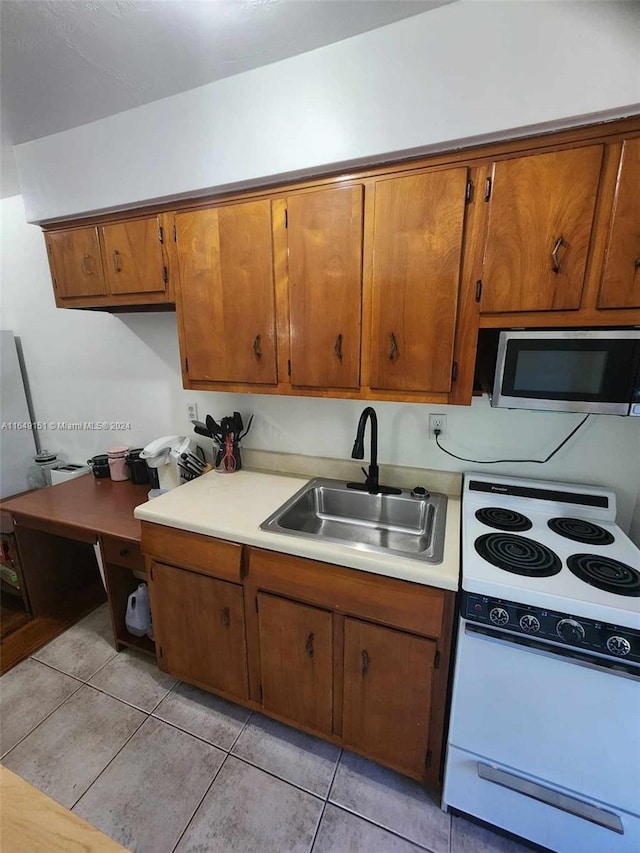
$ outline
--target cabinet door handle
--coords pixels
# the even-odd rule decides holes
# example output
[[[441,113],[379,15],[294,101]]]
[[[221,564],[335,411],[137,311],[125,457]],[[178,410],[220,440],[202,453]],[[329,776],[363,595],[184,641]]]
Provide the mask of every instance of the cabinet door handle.
[[[258,360],[261,358],[262,354],[260,346],[260,340],[261,336],[259,334],[254,337],[252,348],[256,359]]]
[[[82,262],[82,269],[85,275],[91,275],[90,262],[90,254],[84,254]]]
[[[366,676],[369,670],[369,665],[370,661],[368,653],[365,649],[361,653],[361,670],[362,676]]]
[[[343,358],[342,347],[342,337],[343,337],[341,333],[339,333],[336,338],[334,346],[334,350],[337,357],[340,362]]]
[[[636,258],[634,263],[635,269],[640,269],[640,257]]]
[[[397,342],[395,336],[392,331],[390,334],[390,345],[389,360],[394,361],[397,357],[398,351],[398,347]]]
[[[114,269],[116,273],[121,272],[121,265],[120,254],[118,250],[114,250],[113,253]]]
[[[561,270],[561,261],[559,257],[559,252],[564,243],[562,236],[559,236],[554,245],[554,247],[551,253],[552,259],[552,268],[554,273],[558,274]]]
[[[230,611],[228,607],[224,607],[221,612],[221,618],[222,624],[224,628],[229,628],[230,624]]]
[[[310,633],[307,639],[305,646],[305,650],[308,657],[313,658],[314,654],[314,634]]]

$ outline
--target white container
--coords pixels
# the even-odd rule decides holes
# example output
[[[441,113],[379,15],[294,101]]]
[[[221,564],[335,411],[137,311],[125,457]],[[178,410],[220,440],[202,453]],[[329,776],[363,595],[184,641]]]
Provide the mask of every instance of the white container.
[[[141,583],[138,587],[136,591],[129,596],[125,620],[125,625],[128,632],[135,636],[142,636],[148,633],[151,629],[151,619],[148,590],[146,583]]]

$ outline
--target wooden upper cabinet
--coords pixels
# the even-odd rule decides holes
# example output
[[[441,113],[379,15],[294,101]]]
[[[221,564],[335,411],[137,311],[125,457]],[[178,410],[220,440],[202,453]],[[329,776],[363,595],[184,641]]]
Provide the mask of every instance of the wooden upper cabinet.
[[[617,180],[615,197],[607,244],[603,274],[598,303],[598,308],[640,308],[640,137],[624,141]]]
[[[301,604],[272,595],[261,593],[257,595],[258,608],[262,695],[265,708],[277,714],[317,731],[329,734],[332,730],[333,674],[332,613],[319,608]]]
[[[372,297],[369,386],[374,389],[421,392],[446,392],[450,390],[465,211],[467,169],[464,167],[378,181],[375,185],[375,217],[373,227]]]
[[[603,145],[585,147],[510,159],[494,163],[491,181],[487,232],[485,248],[481,312],[538,311],[576,309],[580,307],[603,155]]]
[[[359,185],[288,196],[287,203],[291,367],[291,384],[295,386],[354,389],[359,387],[361,320],[363,210],[363,187]]]
[[[343,736],[345,746],[350,746],[420,780],[424,775],[429,733],[432,691],[432,680],[436,648],[436,642],[354,619],[346,618],[344,628],[344,669]]]
[[[104,251],[104,266],[109,292],[114,295],[160,293],[167,289],[168,275],[162,252],[162,236],[159,217],[148,217],[106,225],[101,228]]]
[[[182,349],[189,379],[197,381],[275,384],[277,380],[275,330],[274,283],[271,214],[271,201],[265,200],[218,207],[179,214],[175,218],[180,281],[178,307],[182,331]]]
[[[163,564],[153,562],[150,580],[151,603],[156,641],[161,667],[173,675],[185,681],[218,690],[242,699],[248,699],[247,656],[242,586]]]
[[[106,292],[97,227],[81,228],[49,232],[45,236],[55,294],[61,299],[80,297],[103,296]]]

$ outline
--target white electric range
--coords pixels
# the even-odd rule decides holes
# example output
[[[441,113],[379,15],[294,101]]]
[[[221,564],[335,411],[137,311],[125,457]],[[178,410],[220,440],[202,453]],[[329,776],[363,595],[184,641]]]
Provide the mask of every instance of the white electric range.
[[[640,551],[617,525],[615,493],[600,488],[467,473],[463,493],[460,618],[443,798],[443,805],[477,817],[555,851],[624,853],[640,850]]]

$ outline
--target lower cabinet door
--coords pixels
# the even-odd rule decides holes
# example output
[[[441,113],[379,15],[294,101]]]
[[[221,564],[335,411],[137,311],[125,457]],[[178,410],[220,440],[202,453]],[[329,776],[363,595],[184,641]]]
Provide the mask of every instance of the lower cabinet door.
[[[344,653],[343,739],[346,747],[352,747],[419,780],[424,775],[428,741],[432,677],[436,647],[435,642],[354,619],[346,618],[345,622]]]
[[[151,592],[156,644],[163,668],[173,675],[187,682],[194,682],[244,699],[248,698],[248,683],[246,642],[242,586],[159,563],[153,563],[151,578]]]
[[[292,721],[322,733],[332,733],[332,682],[333,660],[332,614],[322,609],[293,602],[276,596],[260,593],[258,597],[258,610],[260,645],[262,695],[264,707]]]

